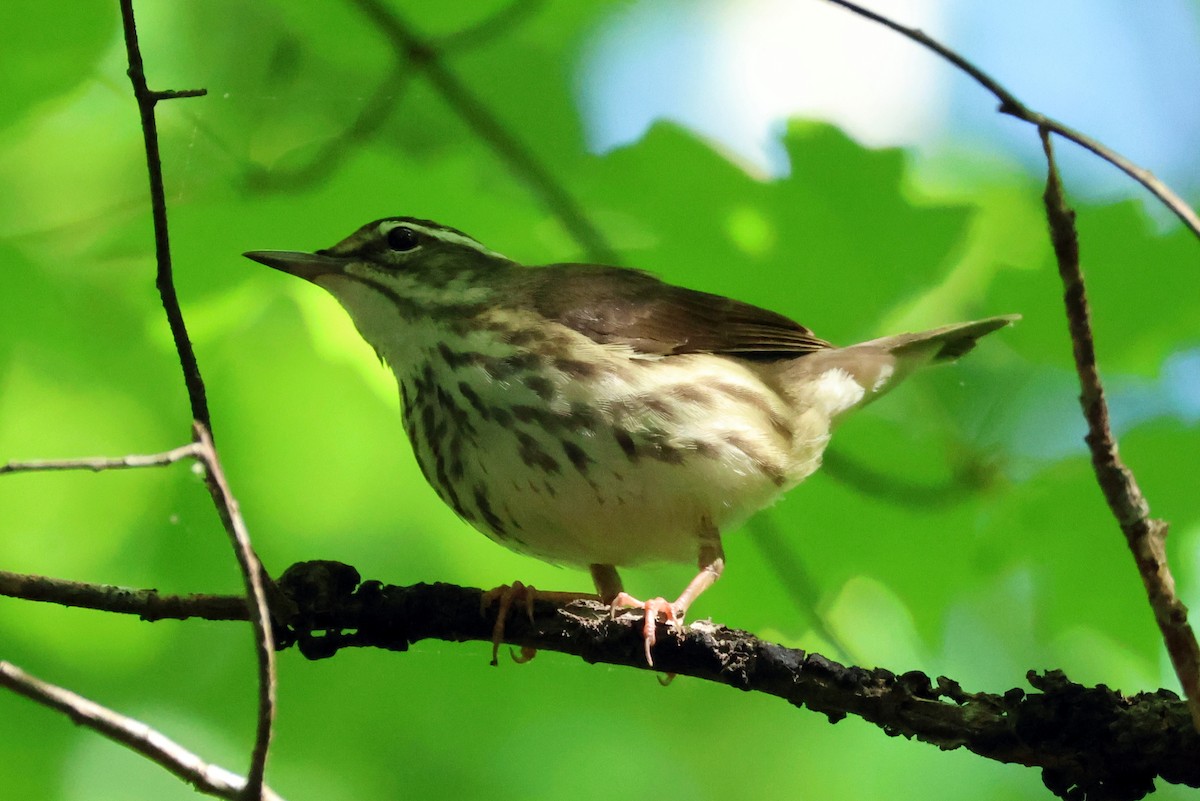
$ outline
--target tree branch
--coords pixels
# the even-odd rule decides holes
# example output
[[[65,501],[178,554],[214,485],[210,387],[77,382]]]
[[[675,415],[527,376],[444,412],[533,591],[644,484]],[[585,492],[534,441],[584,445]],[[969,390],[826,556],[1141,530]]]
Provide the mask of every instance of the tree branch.
[[[235,774],[204,761],[198,756],[154,729],[132,718],[120,714],[66,689],[40,680],[8,662],[0,660],[0,684],[36,702],[65,714],[76,724],[85,726],[155,762],[204,793],[233,801],[239,801],[246,797],[247,782]],[[282,801],[279,796],[264,786],[260,796],[266,801]]]
[[[1056,120],[1029,108],[991,76],[955,51],[930,37],[921,30],[902,25],[889,18],[847,0],[827,0],[831,3],[886,27],[927,48],[972,78],[1000,101],[999,112],[1033,124],[1039,128],[1052,131],[1077,144],[1113,165],[1143,186],[1172,212],[1198,237],[1200,237],[1200,218],[1194,209],[1167,185],[1152,173],[1096,140]]]
[[[657,670],[769,694],[828,716],[832,723],[854,714],[891,735],[902,735],[946,749],[964,748],[995,761],[1040,768],[1045,785],[1063,798],[1138,799],[1153,789],[1154,778],[1200,788],[1200,736],[1192,727],[1187,706],[1167,689],[1128,697],[1104,687],[1085,687],[1069,681],[1060,671],[1028,672],[1026,679],[1036,692],[1018,687],[999,694],[966,692],[953,680],[912,671],[905,673],[845,666],[821,656],[759,640],[751,634],[702,621],[659,637],[654,653]],[[295,606],[285,625],[278,628],[278,648],[295,646],[310,659],[329,658],[346,647],[373,647],[402,652],[423,639],[492,642],[496,610],[481,608],[483,591],[443,584],[397,587],[360,579],[354,568],[332,562],[308,562],[292,566],[279,581],[279,589]],[[609,618],[608,608],[593,602],[579,602],[563,607],[537,600],[530,616],[515,613],[506,623],[503,642],[519,647],[572,654],[587,661],[647,670],[638,617]],[[205,617],[208,602],[182,600],[182,616]],[[238,602],[246,615],[244,598],[228,596],[228,609]],[[139,613],[128,604],[118,611]]]
[[[1056,165],[1048,127],[1038,128],[1049,167],[1044,199],[1053,245],[1064,290],[1064,302],[1081,389],[1080,402],[1088,427],[1086,441],[1091,453],[1094,470],[1109,507],[1126,537],[1174,668],[1189,703],[1195,727],[1200,731],[1200,647],[1187,619],[1187,609],[1178,598],[1166,554],[1167,521],[1150,518],[1148,504],[1134,476],[1118,456],[1116,440],[1110,428],[1107,404],[1098,370],[1088,302],[1081,266],[1074,211],[1067,204]]]
[[[128,71],[139,110],[147,159],[154,227],[157,268],[156,282],[182,368],[191,407],[197,458],[207,467],[206,485],[233,546],[243,577],[252,626],[255,634],[258,671],[258,710],[255,741],[242,797],[250,800],[263,798],[265,766],[272,732],[276,701],[275,656],[262,567],[251,546],[249,536],[223,472],[212,438],[212,425],[203,381],[178,301],[173,281],[165,196],[155,117],[155,106],[161,100],[204,95],[206,90],[153,91],[148,88],[138,40],[132,0],[121,0],[122,21],[128,61]]]
[[[1000,101],[999,111],[1037,125],[1048,164],[1048,176],[1044,199],[1052,240],[1064,289],[1064,299],[1082,392],[1080,400],[1089,430],[1086,438],[1097,479],[1131,549],[1174,668],[1187,697],[1195,727],[1200,731],[1200,648],[1187,619],[1187,608],[1179,601],[1167,561],[1165,544],[1168,528],[1167,522],[1149,517],[1149,507],[1133,475],[1119,458],[1108,420],[1107,406],[1097,368],[1088,306],[1080,264],[1073,212],[1066,203],[1054,158],[1049,133],[1056,133],[1078,144],[1117,167],[1144,186],[1200,238],[1200,218],[1191,207],[1152,174],[1097,141],[1053,119],[1032,110],[988,74],[956,52],[917,29],[909,28],[847,0],[828,1],[880,24],[929,49],[974,79]]]
[[[134,614],[150,622],[166,619],[183,620],[193,617],[209,620],[248,621],[247,601],[244,596],[202,594],[182,595],[162,595],[155,589],[138,590],[112,585],[86,583],[0,570],[0,596],[124,614]]]
[[[660,636],[654,654],[657,669],[772,695],[827,715],[832,723],[853,714],[891,734],[918,739],[944,749],[965,748],[992,760],[1041,768],[1045,785],[1064,798],[1138,799],[1154,789],[1153,778],[1200,787],[1200,735],[1191,727],[1187,707],[1167,689],[1128,698],[1103,686],[1090,689],[1071,682],[1059,671],[1026,675],[1037,694],[1016,688],[1002,694],[966,693],[956,682],[940,677],[935,683],[917,671],[897,675],[887,670],[847,667],[820,656],[764,642],[748,633],[697,621],[675,636]],[[302,563],[286,571],[279,586],[298,606],[288,635],[308,658],[330,657],[343,647],[374,647],[402,651],[422,639],[491,641],[496,611],[480,609],[482,591],[441,584],[398,587],[359,581],[357,570],[337,563]],[[589,661],[646,669],[639,617],[611,620],[608,607],[584,600],[562,608],[538,601],[529,617],[515,613],[506,625],[504,641],[521,647],[570,653]]]
[[[244,798],[258,800],[262,789],[276,706],[276,666],[274,640],[265,586],[265,572],[253,549],[244,522],[226,479],[209,433],[198,421],[194,426],[199,450],[198,457],[209,471],[207,485],[224,527],[230,538],[244,582],[246,606],[255,636],[258,674],[258,707],[255,742],[248,771]]]
[[[99,471],[120,468],[164,466],[191,457],[202,463],[206,471],[206,484],[223,525],[231,540],[245,586],[245,596],[232,599],[219,596],[161,597],[153,590],[132,591],[105,585],[91,585],[0,571],[0,595],[25,598],[125,613],[137,613],[147,620],[196,616],[217,619],[250,620],[255,634],[258,674],[258,711],[255,743],[245,789],[246,799],[259,799],[276,706],[275,650],[265,583],[265,573],[252,547],[245,524],[228,484],[210,434],[198,421],[194,428],[195,442],[158,454],[19,462],[11,462],[0,467],[0,474],[26,471],[83,470]]]
[[[161,161],[156,126],[155,107],[160,100],[204,96],[207,90],[153,91],[148,88],[138,41],[132,0],[121,0],[120,4],[128,64],[128,72],[139,111],[144,140],[150,189],[157,267],[156,283],[182,369],[193,418],[211,431],[212,427],[204,383],[186,327],[174,285]]]
[[[0,466],[0,475],[9,473],[84,470],[99,472],[109,470],[167,466],[188,458],[198,457],[198,445],[194,442],[161,453],[144,455],[129,455],[121,457],[91,457],[49,460],[11,461]]]

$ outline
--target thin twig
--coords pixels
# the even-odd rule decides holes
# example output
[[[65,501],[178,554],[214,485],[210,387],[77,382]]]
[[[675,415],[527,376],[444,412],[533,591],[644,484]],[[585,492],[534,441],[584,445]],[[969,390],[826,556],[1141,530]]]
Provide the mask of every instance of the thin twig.
[[[252,548],[246,528],[226,479],[210,435],[199,421],[194,426],[195,442],[160,454],[114,458],[105,457],[37,462],[16,462],[0,467],[0,473],[24,470],[108,469],[167,465],[189,456],[198,460],[206,467],[208,489],[224,526],[231,539],[244,582],[246,595],[239,600],[243,610],[243,616],[230,617],[228,599],[217,604],[223,619],[245,619],[246,607],[254,630],[258,664],[258,711],[255,744],[247,777],[246,799],[257,799],[262,783],[271,736],[276,704],[275,652],[262,566]],[[164,609],[174,609],[179,599],[159,599],[154,591],[141,591],[141,597],[133,597],[126,591],[101,585],[81,585],[72,582],[48,583],[53,581],[0,571],[0,594],[54,601],[70,605],[130,612],[143,603],[149,611],[145,615],[153,620],[161,616],[184,617],[195,615],[207,618],[210,607],[164,614]]]
[[[69,607],[84,608],[113,613],[134,614],[148,621],[187,619],[193,617],[210,620],[248,621],[247,602],[245,596],[205,594],[177,595],[163,595],[154,589],[132,589],[118,586],[71,581],[43,576],[23,574],[0,570],[0,596],[17,598],[32,601],[57,603]]]
[[[8,662],[0,660],[0,684],[43,705],[68,715],[75,724],[85,726],[153,761],[206,794],[235,801],[243,798],[248,783],[239,776],[217,766],[205,762],[200,757],[146,724],[116,712],[66,689],[40,680]],[[261,796],[267,801],[282,801],[276,793],[264,787]]]
[[[263,782],[275,711],[275,655],[261,565],[250,544],[249,536],[225,477],[212,441],[212,427],[203,381],[187,331],[173,282],[165,197],[155,118],[155,105],[162,100],[203,95],[206,90],[153,91],[148,88],[138,41],[132,0],[120,0],[129,68],[128,72],[138,105],[146,150],[154,225],[157,263],[157,284],[183,371],[192,412],[195,440],[199,448],[197,456],[206,466],[208,473],[207,485],[225,528],[231,538],[244,581],[258,657],[258,709],[255,743],[242,796],[249,801],[263,797]]]
[[[1054,132],[1079,145],[1118,168],[1143,186],[1183,222],[1196,236],[1200,238],[1200,218],[1194,209],[1167,185],[1150,172],[1096,140],[1056,120],[1029,108],[991,76],[953,50],[930,37],[921,30],[902,25],[889,18],[847,0],[827,0],[831,3],[884,26],[927,48],[949,62],[979,83],[1000,101],[998,111]]]
[[[1200,732],[1200,647],[1187,620],[1187,610],[1177,597],[1165,550],[1168,522],[1150,517],[1149,506],[1133,475],[1117,454],[1117,443],[1110,427],[1107,403],[1097,367],[1089,307],[1081,266],[1073,211],[1067,204],[1055,160],[1048,126],[1038,127],[1049,168],[1044,200],[1059,271],[1064,288],[1064,301],[1081,389],[1080,401],[1088,427],[1087,439],[1097,480],[1132,552],[1173,665],[1186,696],[1196,729]]]
[[[619,257],[577,202],[527,146],[502,124],[496,116],[443,61],[439,50],[412,30],[398,14],[377,0],[353,0],[363,13],[372,20],[391,44],[398,58],[419,68],[447,103],[471,129],[497,153],[513,174],[530,188],[548,210],[558,218],[592,261],[617,265]]]
[[[7,473],[82,470],[97,472],[108,470],[166,466],[188,458],[195,458],[198,454],[198,446],[195,442],[163,452],[145,455],[139,454],[120,457],[91,457],[55,460],[12,461],[0,466],[0,476]]]
[[[209,433],[201,423],[196,422],[195,433],[200,449],[199,457],[208,469],[208,486],[223,524],[230,537],[243,578],[251,623],[254,630],[258,669],[258,712],[255,743],[248,772],[244,799],[258,799],[257,791],[262,788],[276,706],[276,672],[275,647],[264,581],[264,570],[253,549],[244,522],[226,479]]]
[[[156,127],[155,106],[161,100],[202,96],[207,90],[153,91],[148,88],[138,41],[132,0],[120,0],[128,63],[128,70],[139,112],[144,140],[150,189],[157,267],[156,283],[182,369],[193,418],[211,431],[211,421],[204,384],[174,287],[161,159]]]

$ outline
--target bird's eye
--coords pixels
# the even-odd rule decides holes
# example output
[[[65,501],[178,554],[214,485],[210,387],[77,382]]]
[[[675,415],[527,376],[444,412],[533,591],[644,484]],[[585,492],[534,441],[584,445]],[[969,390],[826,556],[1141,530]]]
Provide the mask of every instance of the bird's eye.
[[[389,248],[394,251],[399,252],[404,252],[409,251],[415,248],[420,244],[417,234],[410,228],[401,226],[390,229],[386,235],[386,241]]]

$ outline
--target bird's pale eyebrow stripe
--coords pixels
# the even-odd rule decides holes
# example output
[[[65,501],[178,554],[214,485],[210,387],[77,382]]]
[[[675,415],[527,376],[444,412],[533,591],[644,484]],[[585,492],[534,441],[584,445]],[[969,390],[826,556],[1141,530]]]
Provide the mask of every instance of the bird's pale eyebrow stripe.
[[[500,258],[507,260],[503,255],[489,249],[473,238],[457,232],[438,227],[431,227],[416,223],[401,221],[395,221],[390,224],[385,222],[381,229],[381,234],[398,227],[406,227],[420,232],[449,244],[459,245],[469,247],[486,256]]]

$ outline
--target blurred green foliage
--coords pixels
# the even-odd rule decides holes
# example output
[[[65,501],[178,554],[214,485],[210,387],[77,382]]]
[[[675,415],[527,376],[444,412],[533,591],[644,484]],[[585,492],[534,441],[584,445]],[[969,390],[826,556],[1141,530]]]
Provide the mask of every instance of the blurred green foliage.
[[[830,127],[797,121],[785,135],[793,173],[780,181],[755,179],[687,130],[660,123],[641,142],[599,157],[585,152],[573,93],[582,45],[618,3],[548,4],[488,36],[441,40],[501,7],[462,1],[405,5],[408,21],[449,49],[446,62],[584,208],[626,263],[654,270],[669,280],[774,307],[836,342],[989,314],[1022,312],[1024,322],[991,338],[962,364],[923,376],[845,425],[834,442],[839,461],[728,539],[727,576],[693,608],[695,614],[866,665],[950,675],[969,689],[999,691],[1022,684],[1026,669],[1064,668],[1071,677],[1131,691],[1174,685],[1132,562],[1095,486],[1085,453],[1057,276],[1049,257],[1037,183],[1002,169],[980,177],[968,195],[915,186],[904,152],[866,150]],[[544,588],[587,589],[588,577],[506,553],[456,520],[422,481],[404,438],[390,380],[330,297],[240,258],[245,249],[310,249],[329,245],[366,220],[397,213],[433,218],[466,230],[497,250],[530,263],[583,259],[582,249],[512,170],[413,69],[396,72],[386,41],[351,4],[188,2],[138,7],[149,80],[154,88],[207,87],[209,96],[159,106],[178,288],[209,389],[218,446],[263,560],[275,571],[304,558],[340,559],[385,582],[447,581],[487,587],[518,578]],[[404,654],[348,651],[320,664],[282,653],[278,733],[268,779],[287,798],[737,798],[759,793],[857,798],[1006,799],[1042,792],[1036,772],[884,736],[853,718],[839,725],[775,701],[683,679],[663,690],[648,673],[591,666],[547,652],[530,665],[487,668],[487,644],[425,643]],[[144,162],[114,3],[91,0],[63,9],[23,0],[4,4],[0,138],[0,459],[162,451],[189,438],[187,403],[155,289]],[[1177,230],[1159,234],[1132,202],[1078,210],[1100,353],[1127,455],[1158,514],[1174,522],[1170,550],[1185,599],[1196,599],[1198,516],[1196,242]],[[0,657],[148,722],[225,767],[243,771],[253,728],[252,641],[246,626],[192,621],[160,623],[0,599]],[[8,570],[179,592],[236,592],[241,581],[198,477],[182,465],[160,471],[8,476],[0,481],[0,566]],[[31,703],[0,693],[0,782],[8,799],[194,798],[163,770]],[[687,579],[687,567],[630,571],[632,591],[671,594]],[[780,579],[780,555],[758,547],[762,526],[776,532],[807,577]],[[373,102],[383,123],[340,141]],[[852,480],[848,462],[880,479]]]

